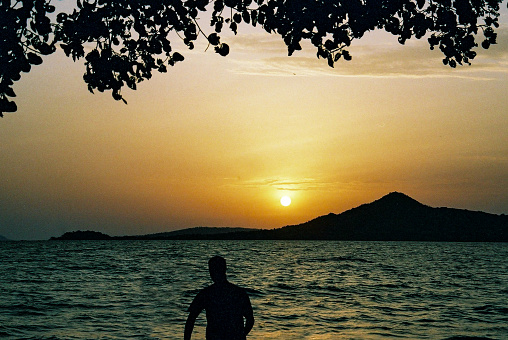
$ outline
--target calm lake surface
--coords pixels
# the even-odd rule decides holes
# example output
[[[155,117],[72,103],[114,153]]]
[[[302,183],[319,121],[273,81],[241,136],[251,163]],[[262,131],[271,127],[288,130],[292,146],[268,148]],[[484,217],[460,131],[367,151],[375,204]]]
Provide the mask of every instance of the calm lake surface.
[[[38,242],[0,242],[0,339],[182,339],[188,306],[199,290],[211,283],[207,270],[207,260],[214,255],[222,255],[228,260],[228,280],[248,289],[257,322],[248,339],[451,339],[461,336],[478,337],[492,339],[508,339],[508,243],[342,242],[311,241],[42,241]],[[205,339],[205,316],[203,312],[196,323],[193,339]]]

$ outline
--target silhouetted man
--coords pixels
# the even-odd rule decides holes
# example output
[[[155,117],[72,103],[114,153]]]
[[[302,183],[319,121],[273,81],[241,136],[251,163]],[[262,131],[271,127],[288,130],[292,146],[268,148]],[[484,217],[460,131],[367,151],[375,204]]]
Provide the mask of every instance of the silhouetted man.
[[[203,309],[206,311],[207,326],[206,329],[206,340],[245,340],[247,335],[254,325],[254,320],[252,307],[247,293],[241,288],[227,281],[226,274],[226,263],[225,259],[219,256],[215,256],[210,259],[208,263],[210,275],[214,283],[210,286],[205,288],[196,295],[188,310],[189,314],[185,327],[184,340],[190,340],[196,319]]]

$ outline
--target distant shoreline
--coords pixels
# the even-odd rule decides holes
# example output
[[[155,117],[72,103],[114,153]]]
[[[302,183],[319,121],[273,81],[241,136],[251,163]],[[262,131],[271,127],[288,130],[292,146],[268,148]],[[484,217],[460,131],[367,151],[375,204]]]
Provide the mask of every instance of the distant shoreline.
[[[365,204],[339,214],[331,213],[301,224],[272,229],[222,228],[203,227],[191,228],[163,233],[127,236],[112,236],[96,231],[79,231],[68,232],[59,237],[52,237],[51,240],[309,240],[352,241],[395,241],[464,242],[508,242],[508,216],[491,214],[483,212],[465,210],[450,208],[435,208],[427,206],[401,193],[393,192],[371,203]]]

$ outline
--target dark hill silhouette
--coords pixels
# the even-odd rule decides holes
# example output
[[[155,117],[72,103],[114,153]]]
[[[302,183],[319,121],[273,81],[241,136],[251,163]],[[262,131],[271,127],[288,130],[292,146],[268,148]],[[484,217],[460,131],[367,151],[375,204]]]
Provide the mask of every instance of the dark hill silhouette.
[[[0,236],[0,241],[7,241],[10,240],[5,237],[1,235]]]
[[[371,203],[362,205],[337,215],[329,214],[299,225],[289,226],[271,231],[272,237],[278,239],[318,239],[341,240],[404,241],[508,241],[508,216],[491,214],[480,212],[449,208],[434,208],[424,205],[402,193],[393,192]]]
[[[393,192],[375,201],[338,214],[328,214],[298,225],[286,226],[278,229],[235,232],[218,234],[185,234],[172,236],[171,239],[264,239],[287,240],[333,240],[398,241],[441,241],[476,242],[480,241],[491,242],[508,242],[508,216],[450,208],[434,208],[423,204],[404,194],[397,192]]]
[[[340,214],[328,214],[298,225],[293,225],[271,230],[257,230],[238,228],[210,228],[202,227],[186,229],[173,232],[136,236],[113,237],[103,234],[102,235],[111,239],[262,239],[285,240],[334,240],[375,241],[441,241],[464,242],[508,242],[508,216],[491,214],[482,212],[450,208],[436,208],[425,205],[402,193],[393,192],[375,201],[355,207]],[[79,234],[67,233],[57,239],[75,239],[80,236],[92,237],[88,234]],[[73,232],[77,233],[91,233],[89,232]]]
[[[174,239],[183,239],[206,238],[209,236],[230,233],[236,233],[250,231],[254,230],[250,228],[230,227],[194,227],[168,232],[141,235],[119,236],[111,236],[100,232],[92,231],[81,231],[81,230],[65,233],[59,237],[51,237],[51,240],[129,240],[151,240]]]
[[[62,235],[63,236],[57,237],[52,237],[51,240],[108,240],[112,239],[112,237],[106,234],[100,232],[92,231],[89,230],[85,231],[77,230],[79,231],[67,232]]]
[[[205,237],[208,235],[212,235],[242,232],[250,231],[254,230],[250,228],[224,227],[196,227],[177,230],[169,232],[164,232],[152,234],[130,236],[126,236],[116,237],[118,239],[144,239],[148,240],[153,239],[167,239],[184,238]]]

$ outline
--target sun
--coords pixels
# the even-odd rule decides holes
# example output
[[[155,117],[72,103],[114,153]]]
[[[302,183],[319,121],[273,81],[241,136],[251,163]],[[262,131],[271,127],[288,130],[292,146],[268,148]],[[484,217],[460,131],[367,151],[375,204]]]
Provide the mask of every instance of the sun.
[[[280,202],[282,206],[289,206],[291,203],[291,198],[287,196],[283,196],[282,198],[281,196]]]

